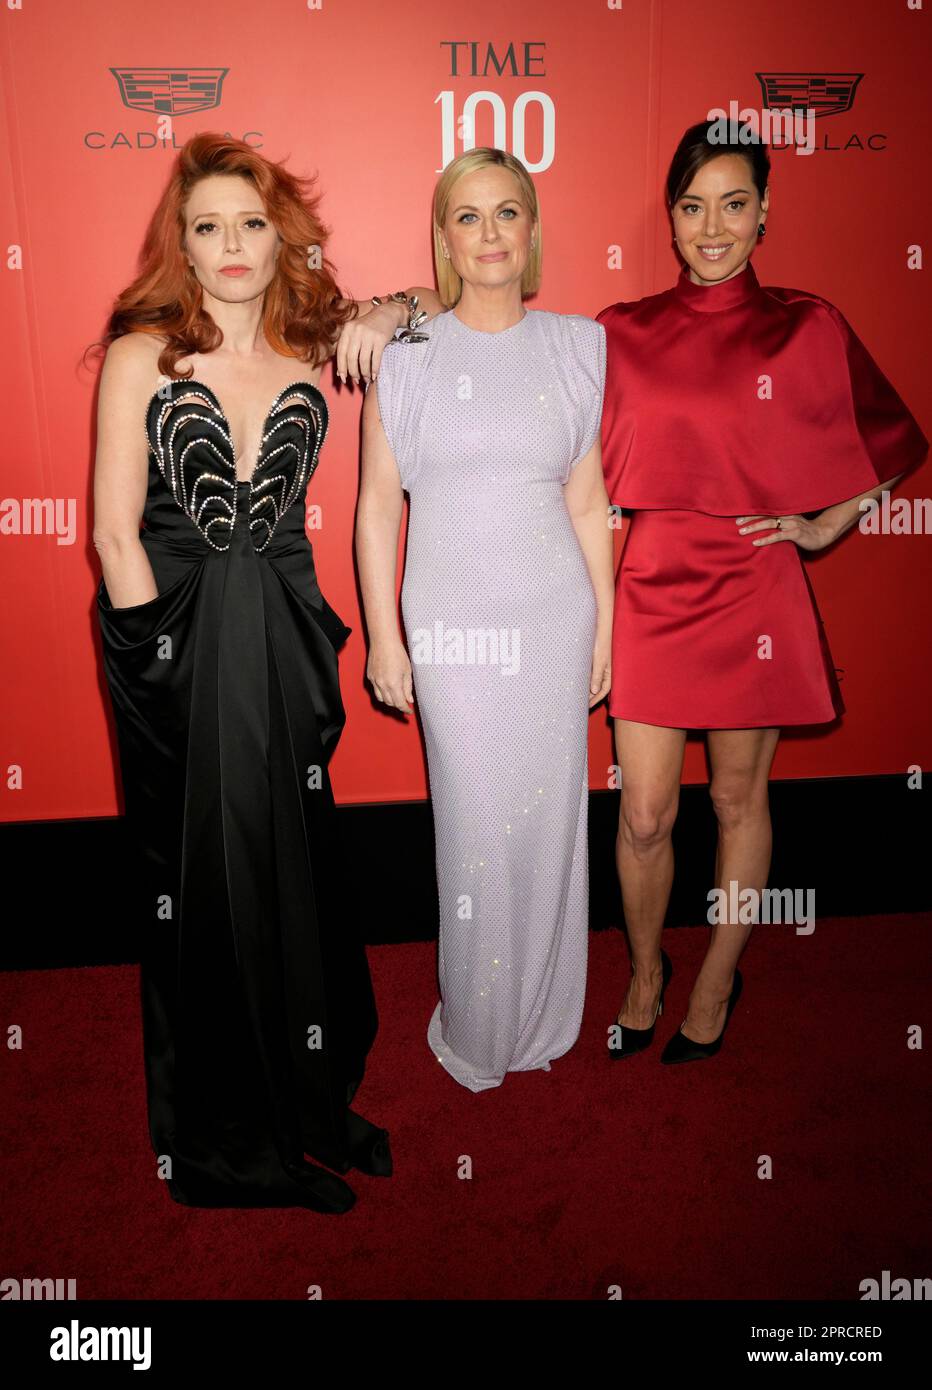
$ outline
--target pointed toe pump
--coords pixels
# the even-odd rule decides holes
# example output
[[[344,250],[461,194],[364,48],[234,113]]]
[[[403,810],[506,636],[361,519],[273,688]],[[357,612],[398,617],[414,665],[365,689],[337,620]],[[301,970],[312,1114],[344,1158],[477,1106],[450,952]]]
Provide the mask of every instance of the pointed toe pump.
[[[719,1037],[708,1043],[701,1043],[688,1038],[682,1031],[682,1025],[670,1038],[661,1056],[661,1062],[666,1064],[699,1060],[713,1056],[719,1051],[730,1018],[743,989],[743,979],[740,971],[736,967],[732,990],[728,1000],[724,1022]]]
[[[662,972],[662,984],[656,1012],[652,1024],[646,1029],[635,1029],[616,1022],[616,1026],[621,1033],[616,1046],[610,1041],[608,1049],[610,1058],[614,1059],[630,1057],[645,1050],[652,1043],[657,1020],[663,1011],[664,994],[673,972],[672,964],[665,951],[661,950]]]

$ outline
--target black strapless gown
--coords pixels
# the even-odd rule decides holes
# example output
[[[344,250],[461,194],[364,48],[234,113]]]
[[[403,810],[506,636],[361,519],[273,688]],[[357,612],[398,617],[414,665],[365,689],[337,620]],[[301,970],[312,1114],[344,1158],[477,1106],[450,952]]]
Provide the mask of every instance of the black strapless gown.
[[[114,609],[102,580],[97,595],[105,668],[115,714],[127,818],[142,851],[139,901],[128,920],[140,926],[141,993],[150,1137],[174,1199],[195,1206],[299,1206],[342,1212],[356,1200],[347,1182],[306,1159],[307,1154],[336,1170],[391,1174],[388,1133],[349,1109],[378,1027],[376,1010],[353,890],[339,837],[327,764],[345,723],[336,657],[350,631],[321,595],[304,524],[305,492],[328,427],[326,398],[305,381],[280,393],[267,416],[257,465],[250,482],[238,482],[231,434],[220,401],[203,383],[175,380],[152,397],[147,414],[150,472],[142,538],[160,592],[155,600]]]

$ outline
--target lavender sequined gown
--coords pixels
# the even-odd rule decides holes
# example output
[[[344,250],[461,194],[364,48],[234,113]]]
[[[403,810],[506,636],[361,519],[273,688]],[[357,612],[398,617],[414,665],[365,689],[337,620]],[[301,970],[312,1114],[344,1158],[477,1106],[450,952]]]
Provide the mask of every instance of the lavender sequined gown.
[[[456,1080],[475,1092],[500,1085],[507,1071],[543,1069],[570,1049],[579,1034],[586,980],[588,915],[587,776],[588,694],[596,616],[595,594],[562,491],[574,465],[591,447],[599,431],[605,368],[605,329],[587,317],[529,310],[517,324],[493,334],[468,327],[449,311],[425,326],[429,342],[393,345],[384,353],[377,381],[380,415],[410,503],[402,609],[420,719],[424,728],[436,838],[436,864],[440,904],[439,977],[441,998],[428,1026],[433,1053]]]

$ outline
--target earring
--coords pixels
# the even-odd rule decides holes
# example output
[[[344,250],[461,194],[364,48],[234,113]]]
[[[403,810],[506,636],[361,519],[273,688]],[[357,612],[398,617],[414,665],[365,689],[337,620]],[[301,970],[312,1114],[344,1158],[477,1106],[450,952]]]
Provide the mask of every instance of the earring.
[[[758,235],[762,240],[765,235],[765,225],[762,221],[758,226]]]

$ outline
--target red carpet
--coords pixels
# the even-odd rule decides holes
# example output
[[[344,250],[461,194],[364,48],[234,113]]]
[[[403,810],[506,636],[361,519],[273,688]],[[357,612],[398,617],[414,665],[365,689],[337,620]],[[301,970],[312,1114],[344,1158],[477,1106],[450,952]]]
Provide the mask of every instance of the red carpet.
[[[460,1088],[430,1056],[424,1034],[435,1000],[434,945],[386,946],[370,952],[382,1026],[357,1108],[391,1130],[396,1174],[388,1180],[349,1174],[359,1200],[351,1214],[330,1218],[304,1211],[198,1211],[175,1206],[157,1177],[146,1129],[135,967],[9,974],[1,978],[3,1027],[22,1026],[23,1051],[3,1051],[4,1108],[2,1277],[76,1278],[78,1298],[306,1298],[308,1285],[320,1285],[324,1298],[601,1299],[617,1284],[626,1299],[857,1299],[864,1278],[928,1276],[928,1110],[926,1053],[907,1047],[907,1030],[927,1013],[930,929],[928,915],[818,921],[812,937],[797,937],[790,927],[758,926],[741,963],[746,985],[721,1053],[709,1062],[660,1067],[659,1049],[678,1024],[708,935],[704,929],[668,931],[664,940],[675,971],[653,1049],[643,1056],[614,1064],[604,1055],[606,1030],[621,1000],[626,957],[618,932],[591,937],[588,1003],[581,1038],[549,1073],[511,1074],[500,1088],[476,1096]],[[472,1180],[456,1177],[461,1155],[472,1158]],[[762,1154],[772,1158],[773,1178],[757,1177]]]

